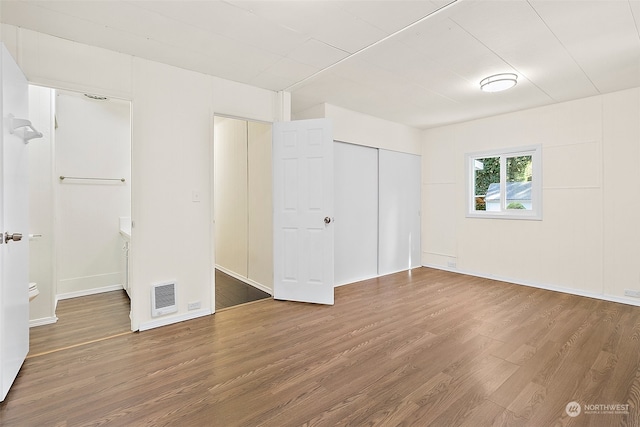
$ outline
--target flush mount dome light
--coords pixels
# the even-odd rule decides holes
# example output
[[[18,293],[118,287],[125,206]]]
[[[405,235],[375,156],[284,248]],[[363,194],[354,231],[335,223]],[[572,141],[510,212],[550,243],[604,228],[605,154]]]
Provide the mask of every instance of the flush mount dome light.
[[[517,82],[517,75],[512,73],[503,73],[490,76],[480,81],[480,86],[482,91],[489,92],[497,92],[506,90],[515,86]]]

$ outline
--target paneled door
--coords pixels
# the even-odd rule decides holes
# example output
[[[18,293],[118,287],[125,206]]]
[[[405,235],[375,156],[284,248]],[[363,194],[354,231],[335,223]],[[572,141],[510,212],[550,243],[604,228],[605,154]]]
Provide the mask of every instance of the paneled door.
[[[273,123],[273,195],[274,217],[274,299],[326,304],[334,304],[334,292],[333,169],[333,141],[331,123],[326,119],[316,119]]]
[[[29,345],[28,268],[28,183],[27,145],[24,138],[28,129],[12,118],[26,119],[28,112],[28,86],[26,78],[3,44],[1,58],[2,135],[0,151],[2,157],[0,163],[0,213],[0,346],[0,374],[1,380],[0,401],[4,400],[26,357]],[[13,126],[19,126],[14,132]]]

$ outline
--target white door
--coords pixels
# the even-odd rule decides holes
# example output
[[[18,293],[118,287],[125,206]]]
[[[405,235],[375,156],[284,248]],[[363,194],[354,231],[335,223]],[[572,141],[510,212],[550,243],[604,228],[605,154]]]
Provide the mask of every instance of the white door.
[[[274,217],[274,299],[327,304],[334,304],[334,270],[333,225],[333,140],[330,122],[325,119],[273,123],[273,195]]]
[[[28,88],[26,78],[4,46],[2,44],[1,60],[2,136],[0,143],[0,152],[2,157],[0,163],[0,231],[2,235],[0,250],[0,372],[1,381],[0,401],[5,398],[27,354],[29,345],[28,278],[28,226],[27,145],[22,137],[25,133],[25,128],[16,129],[15,134],[11,132],[11,116],[26,119],[28,112]],[[21,233],[24,237],[18,241],[18,235],[13,233]],[[14,238],[9,240],[5,239],[5,233]]]

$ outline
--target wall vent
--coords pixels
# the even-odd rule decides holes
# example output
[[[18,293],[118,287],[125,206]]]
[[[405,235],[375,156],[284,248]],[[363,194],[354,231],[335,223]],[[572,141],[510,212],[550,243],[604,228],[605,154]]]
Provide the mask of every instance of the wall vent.
[[[176,299],[176,283],[170,282],[172,283],[164,283],[153,285],[151,289],[152,317],[156,317],[179,311],[178,310]]]

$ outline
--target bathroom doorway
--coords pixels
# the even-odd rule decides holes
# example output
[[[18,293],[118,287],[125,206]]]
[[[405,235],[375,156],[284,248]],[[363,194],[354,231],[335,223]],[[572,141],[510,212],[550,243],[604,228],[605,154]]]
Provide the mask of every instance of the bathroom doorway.
[[[61,335],[50,331],[65,324],[60,315],[75,317],[72,313],[94,306],[84,321],[75,322],[83,333],[67,334],[81,340],[101,339],[105,335],[131,330],[127,256],[130,243],[131,201],[131,102],[95,94],[58,90],[30,85],[30,116],[43,130],[44,138],[29,146],[30,214],[30,282],[36,283],[39,295],[30,302],[30,323],[32,336],[45,335],[55,337]],[[64,345],[75,345],[67,340]]]
[[[215,278],[216,310],[264,298],[270,298],[273,292],[272,213],[272,174],[271,151],[272,124],[268,123],[216,115],[214,121],[213,160],[214,181],[213,186],[214,218]]]

